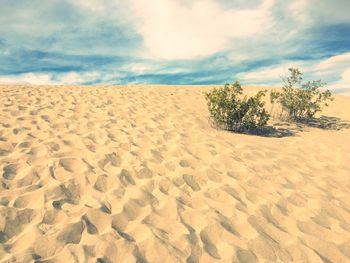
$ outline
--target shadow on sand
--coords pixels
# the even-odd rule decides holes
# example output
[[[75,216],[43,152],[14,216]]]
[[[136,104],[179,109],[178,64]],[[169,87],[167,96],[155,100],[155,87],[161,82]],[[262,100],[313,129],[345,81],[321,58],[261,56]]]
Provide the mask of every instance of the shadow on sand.
[[[326,130],[332,130],[337,131],[350,128],[350,122],[341,119],[336,117],[322,116],[318,118],[313,118],[292,123],[286,122],[274,123],[274,126],[267,126],[259,129],[251,130],[241,130],[225,128],[221,127],[222,129],[235,133],[265,137],[283,138],[286,137],[295,136],[299,132],[303,132],[308,127],[316,128]],[[221,129],[218,127],[211,122],[212,128]]]
[[[266,137],[270,137],[281,138],[285,137],[294,136],[297,131],[301,131],[299,127],[287,127],[291,125],[288,123],[278,124],[274,126],[266,126],[261,128],[249,130],[245,130],[238,127],[220,126],[216,125],[213,121],[209,119],[209,122],[210,126],[218,130],[225,130],[234,133],[240,134],[257,136]],[[277,126],[282,126],[280,127]]]
[[[243,132],[243,134],[260,136],[263,137],[269,137],[280,138],[294,136],[299,130],[299,128],[290,128],[270,126],[266,126],[266,127],[259,129],[247,132]]]
[[[338,130],[349,129],[350,127],[350,122],[348,122],[336,117],[322,116],[318,118],[313,118],[300,122],[301,125],[304,125],[310,127],[322,129],[327,130]]]

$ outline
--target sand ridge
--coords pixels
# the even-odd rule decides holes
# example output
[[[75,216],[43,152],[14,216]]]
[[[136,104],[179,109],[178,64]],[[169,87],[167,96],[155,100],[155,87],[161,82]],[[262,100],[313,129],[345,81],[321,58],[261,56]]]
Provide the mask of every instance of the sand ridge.
[[[210,126],[203,92],[209,90],[213,86],[165,86],[152,85],[127,87],[99,86],[0,86],[0,262],[253,262],[350,262],[350,129],[331,129],[286,127],[294,131],[295,135],[278,137],[251,136],[216,130]],[[335,101],[324,111],[325,115],[350,121],[349,97],[336,96]],[[244,88],[247,94],[254,92],[256,88]]]

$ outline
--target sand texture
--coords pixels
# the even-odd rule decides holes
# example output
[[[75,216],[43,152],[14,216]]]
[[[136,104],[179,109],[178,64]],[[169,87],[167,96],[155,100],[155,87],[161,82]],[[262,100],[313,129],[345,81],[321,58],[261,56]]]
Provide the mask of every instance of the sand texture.
[[[49,87],[0,86],[0,262],[251,262],[350,262],[350,130],[346,121],[350,121],[350,97],[337,96],[334,102],[322,113],[329,117],[310,126],[299,127],[282,123],[280,128],[264,136],[245,135],[213,129],[208,122],[208,113],[203,93],[212,87],[199,86],[69,87],[65,86]],[[248,93],[257,89],[245,88]]]

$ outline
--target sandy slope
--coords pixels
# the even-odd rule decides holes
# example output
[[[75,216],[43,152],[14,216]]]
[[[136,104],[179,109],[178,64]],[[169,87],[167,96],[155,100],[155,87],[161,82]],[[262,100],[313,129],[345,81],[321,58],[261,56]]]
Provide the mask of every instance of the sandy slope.
[[[346,262],[350,262],[350,129],[335,130],[305,127],[300,131],[293,126],[286,127],[297,134],[281,138],[243,135],[212,129],[207,121],[207,110],[202,92],[211,87],[173,87],[159,86],[135,87],[38,87],[0,86],[0,262],[107,262]],[[337,97],[324,114],[350,120],[350,97]]]

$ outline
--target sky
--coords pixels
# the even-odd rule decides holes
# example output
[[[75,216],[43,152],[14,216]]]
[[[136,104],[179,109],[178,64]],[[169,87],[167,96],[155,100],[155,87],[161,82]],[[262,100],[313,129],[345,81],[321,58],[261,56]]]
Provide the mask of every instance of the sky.
[[[221,84],[238,80],[244,85],[282,85],[281,77],[286,75],[289,67],[297,67],[303,72],[305,81],[320,79],[328,83],[328,88],[337,93],[350,94],[350,0],[295,0],[291,1],[277,0],[45,0],[0,0],[0,83],[49,84],[198,84]]]

